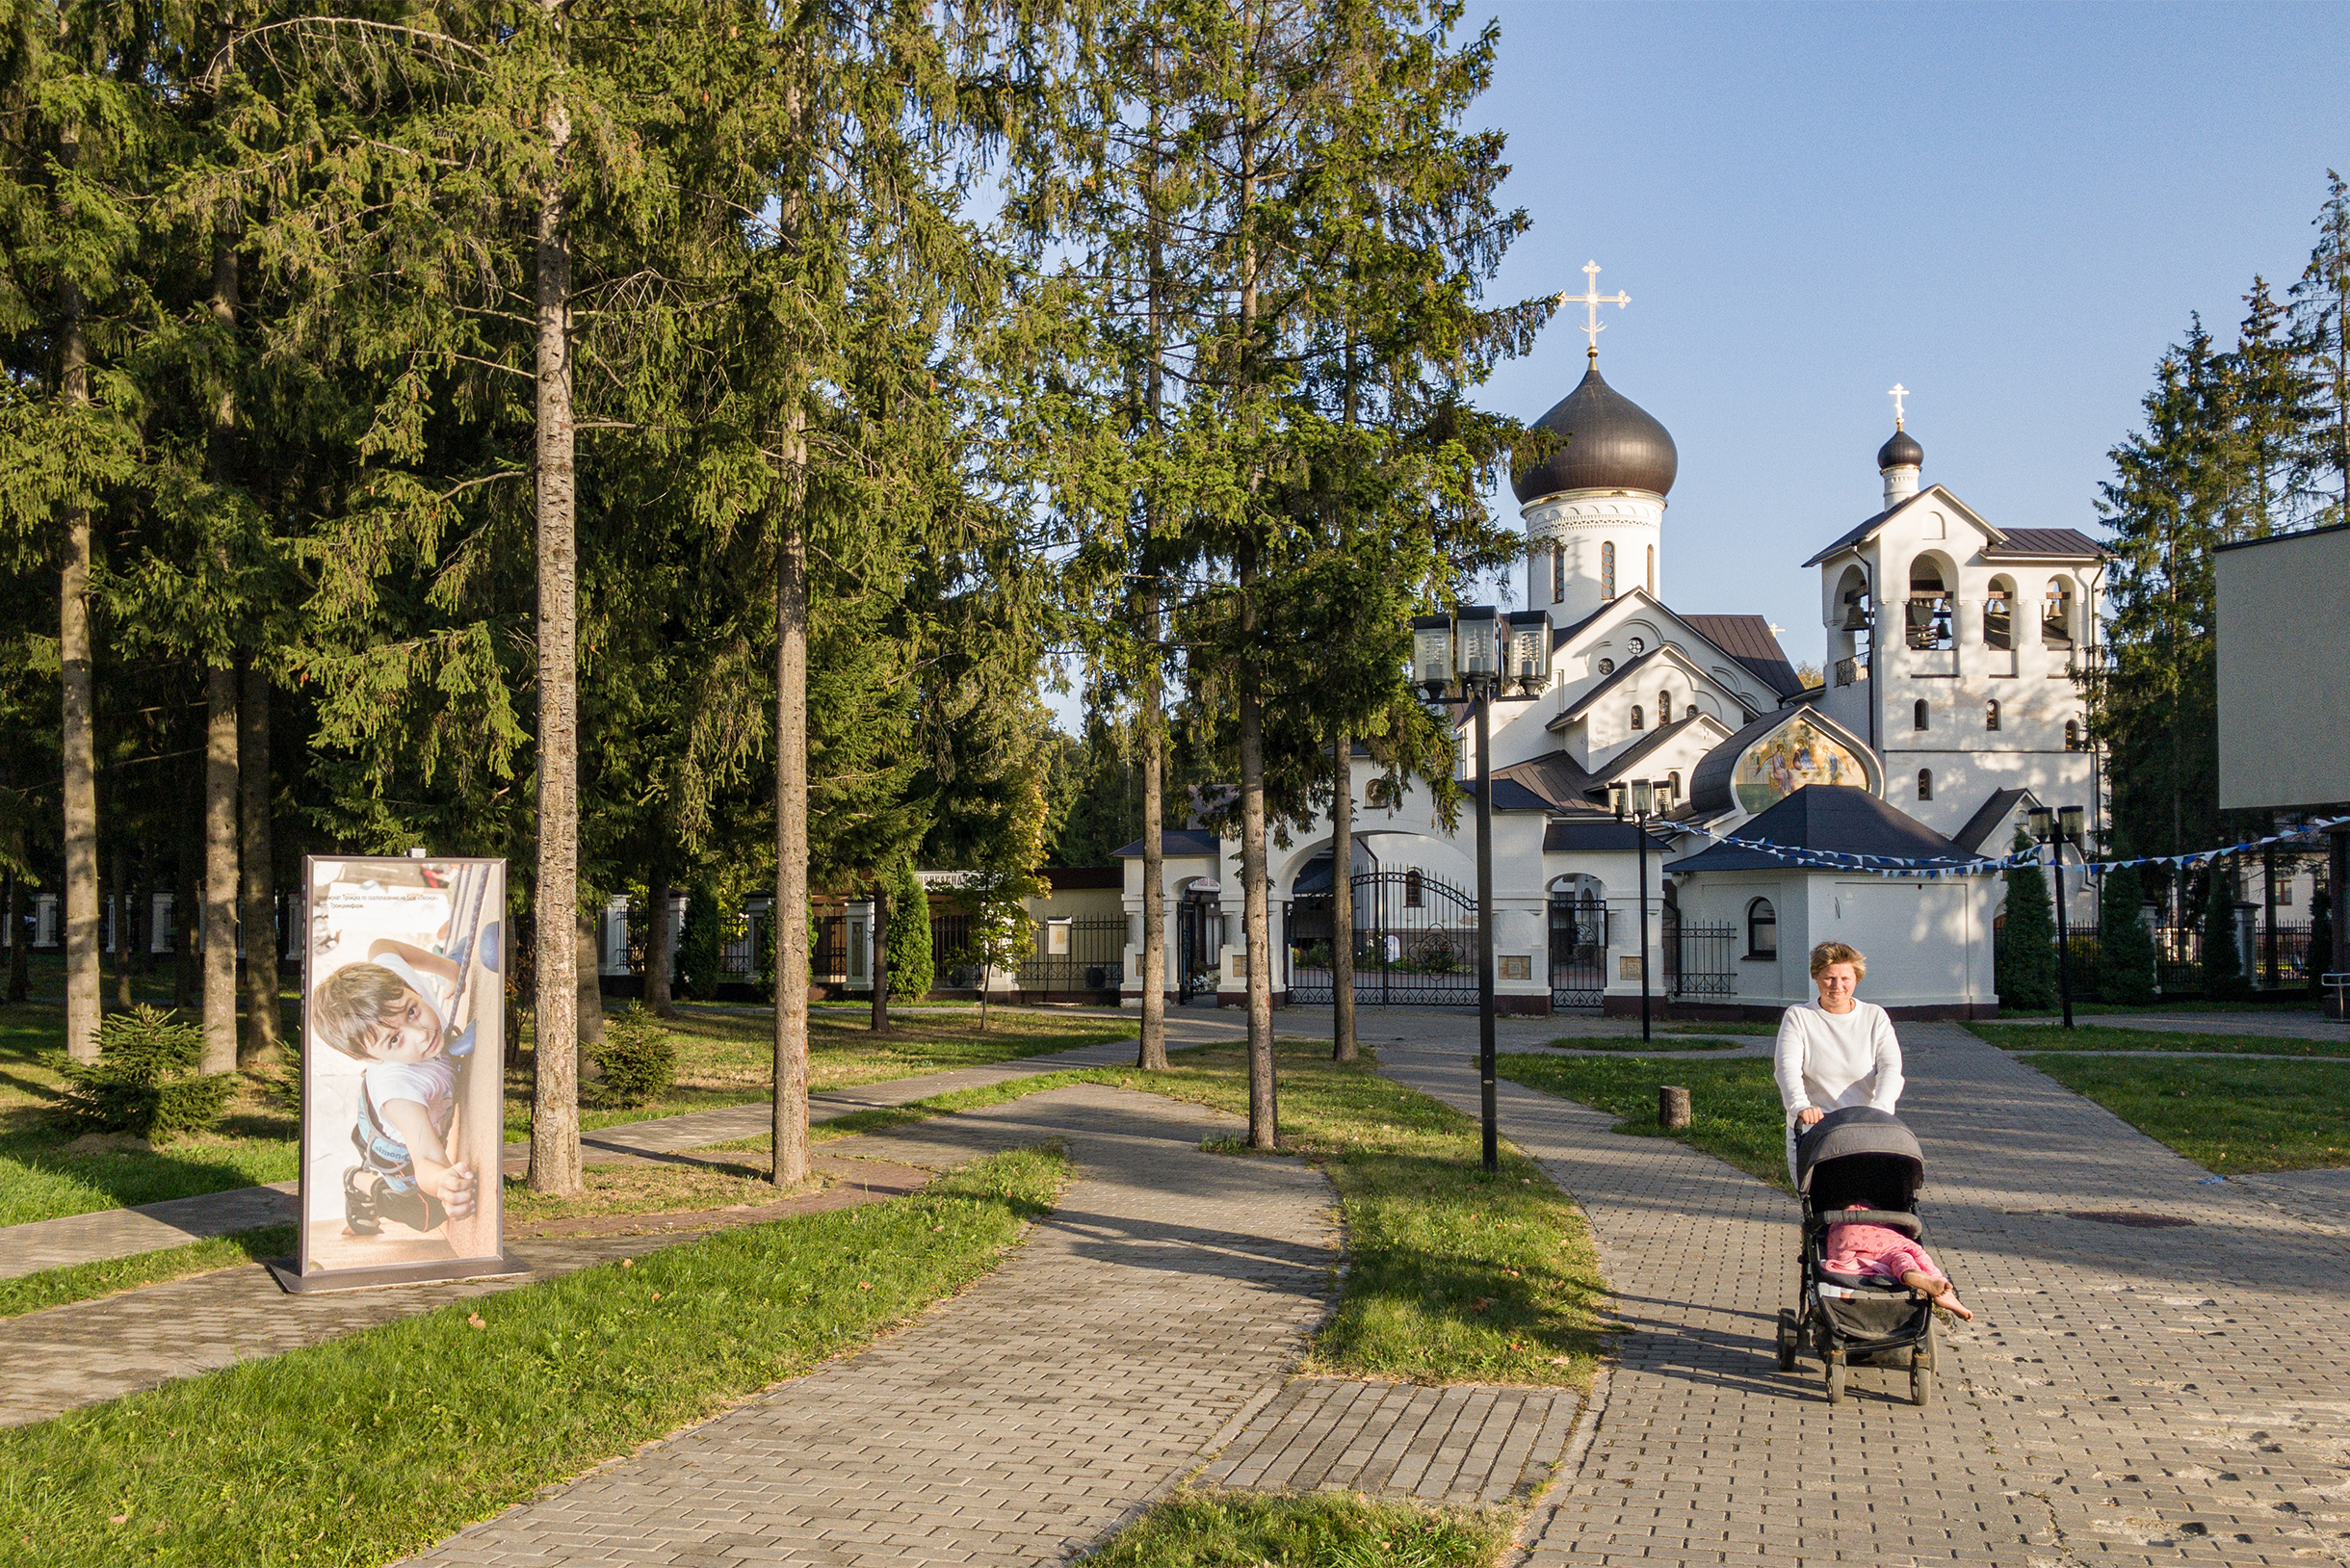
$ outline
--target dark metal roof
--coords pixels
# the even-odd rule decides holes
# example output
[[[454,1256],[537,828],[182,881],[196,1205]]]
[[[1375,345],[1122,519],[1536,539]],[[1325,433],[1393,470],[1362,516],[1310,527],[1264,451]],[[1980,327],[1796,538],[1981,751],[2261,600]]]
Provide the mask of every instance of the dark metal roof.
[[[1656,727],[1606,764],[1605,770],[1594,777],[1595,784],[1610,782],[1623,776],[1627,771],[1637,766],[1653,752],[1669,741],[1680,738],[1692,725],[1707,725],[1721,730],[1720,722],[1701,713],[1696,719],[1684,719]]]
[[[1922,466],[1922,447],[1903,430],[1897,427],[1894,434],[1886,441],[1877,454],[1877,461],[1880,471],[1902,466],[1915,468]]]
[[[2350,522],[2312,528],[2304,528],[2215,545],[2211,548],[2216,552],[2241,550],[2350,529]]]
[[[1598,782],[1574,760],[1570,753],[1562,749],[1494,771],[1495,780],[1510,780],[1531,791],[1554,807],[1585,808],[1589,803],[1585,792]]]
[[[1536,421],[1536,427],[1562,437],[1553,454],[1515,477],[1513,490],[1521,503],[1562,491],[1580,489],[1623,489],[1667,494],[1677,477],[1678,454],[1673,438],[1658,421],[1609,386],[1600,375],[1595,357],[1579,387]]]
[[[1609,850],[1630,852],[1638,849],[1638,823],[1594,813],[1587,819],[1554,820],[1546,828],[1544,846],[1545,851]],[[1670,845],[1664,836],[1652,826],[1649,834],[1651,849],[1659,853],[1669,852]]]
[[[1845,853],[1961,862],[1971,858],[1970,852],[1861,787],[1812,784],[1801,787],[1737,829],[1737,837],[1795,849],[1835,849]],[[1670,871],[1795,870],[1792,864],[1763,851],[1727,844],[1717,844],[1665,868]]]
[[[1493,809],[1498,812],[1549,812],[1554,803],[1517,780],[1497,774],[1493,780]],[[1472,801],[1478,793],[1476,782],[1473,778],[1463,783],[1464,793]]]
[[[1985,853],[1987,843],[2002,824],[2012,823],[2015,807],[2032,796],[2028,789],[2014,788],[1994,790],[1971,819],[1950,837],[1959,848],[1971,853]],[[2000,853],[2004,853],[2007,847],[2003,844],[1998,847]]]
[[[1753,614],[1684,614],[1680,618],[1729,655],[1783,698],[1805,689],[1765,616]]]
[[[1162,853],[1167,856],[1216,855],[1220,853],[1220,842],[1215,834],[1204,830],[1190,829],[1168,829],[1162,833]],[[1115,852],[1115,858],[1137,857],[1144,853],[1144,842],[1139,838]]]
[[[1981,553],[1986,561],[2022,558],[2104,559],[2111,553],[2090,537],[2074,529],[2015,529],[2001,531],[1998,538]]]

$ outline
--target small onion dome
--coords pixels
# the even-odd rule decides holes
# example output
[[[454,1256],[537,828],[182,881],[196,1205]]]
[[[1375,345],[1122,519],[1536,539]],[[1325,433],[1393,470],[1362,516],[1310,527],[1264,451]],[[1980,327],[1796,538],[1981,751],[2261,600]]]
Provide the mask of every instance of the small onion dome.
[[[1536,427],[1564,438],[1548,457],[1516,475],[1513,489],[1521,504],[1562,491],[1587,489],[1643,491],[1661,496],[1669,492],[1677,475],[1678,454],[1673,438],[1658,421],[1609,386],[1600,375],[1595,359],[1578,388],[1536,421]]]
[[[1901,467],[1921,468],[1923,455],[1921,446],[1903,430],[1897,427],[1895,432],[1880,449],[1876,458],[1880,472]]]

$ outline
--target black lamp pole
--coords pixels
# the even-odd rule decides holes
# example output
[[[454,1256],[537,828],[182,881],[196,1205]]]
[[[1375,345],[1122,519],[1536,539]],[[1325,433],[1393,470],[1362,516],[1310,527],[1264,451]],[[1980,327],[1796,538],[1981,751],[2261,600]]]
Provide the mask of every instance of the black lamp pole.
[[[1475,809],[1476,866],[1478,911],[1478,973],[1480,1014],[1479,1062],[1482,1126],[1482,1167],[1487,1174],[1498,1173],[1498,1131],[1496,1013],[1496,976],[1493,923],[1492,817],[1489,714],[1492,680],[1465,679],[1475,694],[1477,796]]]
[[[1639,906],[1639,958],[1642,1033],[1644,1043],[1653,1041],[1650,971],[1650,948],[1647,925],[1649,914],[1646,823],[1653,802],[1653,785],[1644,783],[1614,786],[1611,796],[1618,821],[1631,820],[1635,827],[1638,872]]]
[[[2069,841],[2077,841],[2081,831],[2082,808],[2069,805],[2056,814],[2044,807],[2035,809],[2029,814],[2034,837],[2044,846],[2050,846],[2054,872],[2056,924],[2058,932],[2059,982],[2063,1028],[2070,1030],[2075,1028],[2070,974],[2068,911],[2062,857],[2063,846]]]

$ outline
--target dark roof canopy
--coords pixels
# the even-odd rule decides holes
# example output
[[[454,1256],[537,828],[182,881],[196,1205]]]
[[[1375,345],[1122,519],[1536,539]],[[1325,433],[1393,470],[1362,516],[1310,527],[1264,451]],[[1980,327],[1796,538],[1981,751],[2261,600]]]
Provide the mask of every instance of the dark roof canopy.
[[[1684,614],[1682,619],[1728,654],[1783,698],[1805,689],[1765,616],[1754,614]]]
[[[1677,478],[1678,451],[1670,434],[1659,422],[1604,381],[1594,359],[1580,386],[1536,421],[1536,427],[1562,437],[1554,453],[1515,477],[1514,491],[1521,504],[1560,491],[1582,489],[1617,489],[1667,494]]]
[[[1639,826],[1635,822],[1616,820],[1611,816],[1594,814],[1581,817],[1552,821],[1546,827],[1544,847],[1545,851],[1635,851],[1638,847]],[[1649,829],[1650,849],[1660,854],[1669,851],[1670,846],[1665,834],[1669,831],[1652,823]]]
[[[1973,858],[1957,845],[1862,788],[1813,784],[1799,788],[1737,829],[1737,837],[1794,849],[1830,849],[1850,853],[1959,863]],[[1717,844],[1666,867],[1670,872],[1797,869],[1792,864],[1763,851],[1727,844]]]
[[[1493,771],[1496,781],[1512,781],[1532,792],[1555,808],[1583,809],[1589,806],[1587,792],[1598,782],[1563,748]]]
[[[2031,791],[2022,788],[1995,789],[1969,821],[1952,835],[1952,841],[1963,849],[1975,853],[1987,853],[1990,841],[2003,823],[2011,823],[2017,806],[2031,797]],[[2007,846],[1998,845],[1998,852],[2004,853]]]
[[[1167,829],[1162,833],[1162,853],[1167,856],[1214,856],[1220,852],[1220,842],[1214,833],[1195,829]],[[1115,852],[1114,858],[1140,857],[1144,852],[1143,840],[1137,839]]]

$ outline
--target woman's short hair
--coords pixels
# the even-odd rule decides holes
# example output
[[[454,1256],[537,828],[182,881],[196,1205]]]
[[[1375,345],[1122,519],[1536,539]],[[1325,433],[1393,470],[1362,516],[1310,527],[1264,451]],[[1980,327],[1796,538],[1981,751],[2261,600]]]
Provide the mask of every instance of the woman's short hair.
[[[1810,975],[1816,980],[1830,967],[1837,964],[1850,964],[1854,969],[1856,982],[1866,977],[1867,959],[1860,951],[1845,943],[1830,941],[1815,946],[1810,956]]]

